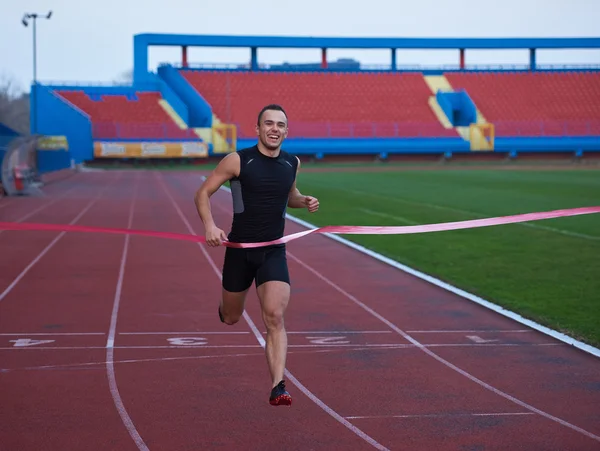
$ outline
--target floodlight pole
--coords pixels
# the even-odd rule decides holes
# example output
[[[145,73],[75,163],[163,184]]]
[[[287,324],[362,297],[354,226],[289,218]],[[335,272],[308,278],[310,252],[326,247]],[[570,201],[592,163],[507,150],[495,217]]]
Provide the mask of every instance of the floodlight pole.
[[[22,19],[22,23],[26,28],[28,25],[28,19],[32,19],[33,21],[33,87],[31,91],[30,107],[32,108],[32,125],[31,130],[32,134],[36,134],[37,130],[37,101],[36,97],[37,83],[37,33],[36,24],[38,18],[45,19],[50,19],[52,15],[52,10],[46,15],[40,15],[36,13],[26,13]]]

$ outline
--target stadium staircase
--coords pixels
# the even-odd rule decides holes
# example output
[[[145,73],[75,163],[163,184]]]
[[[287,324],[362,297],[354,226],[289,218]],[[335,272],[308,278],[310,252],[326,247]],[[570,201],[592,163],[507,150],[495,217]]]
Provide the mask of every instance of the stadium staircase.
[[[160,99],[159,102],[161,106],[176,124],[182,129],[190,129],[200,139],[207,143],[212,143],[215,149],[220,150],[224,152],[228,152],[232,149],[225,135],[221,131],[221,129],[226,126],[213,114],[213,127],[195,127],[189,128],[187,124],[183,120],[165,99]]]
[[[456,92],[448,80],[444,75],[425,75],[424,77],[427,84],[432,91],[433,95],[429,97],[429,105],[445,128],[454,128],[463,139],[472,143],[472,150],[493,150],[493,141],[487,139],[484,133],[485,128],[462,125],[456,125],[452,123],[448,115],[441,106],[438,99],[445,94]],[[475,111],[474,121],[468,121],[476,124],[483,125],[488,123],[484,116],[473,102],[473,107]],[[463,94],[468,97],[467,104],[470,100],[466,93]]]

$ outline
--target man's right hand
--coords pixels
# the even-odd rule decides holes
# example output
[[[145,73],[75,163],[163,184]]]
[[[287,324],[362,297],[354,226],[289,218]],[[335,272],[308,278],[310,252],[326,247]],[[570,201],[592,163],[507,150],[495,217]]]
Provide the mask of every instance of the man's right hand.
[[[215,226],[207,228],[205,237],[207,245],[212,247],[216,247],[222,245],[222,242],[227,240],[227,236],[224,231]]]

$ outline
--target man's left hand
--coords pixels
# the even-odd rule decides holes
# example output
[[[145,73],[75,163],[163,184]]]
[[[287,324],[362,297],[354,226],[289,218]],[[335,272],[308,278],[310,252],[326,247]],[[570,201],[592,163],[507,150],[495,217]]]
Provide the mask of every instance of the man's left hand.
[[[317,198],[310,196],[305,196],[305,203],[306,207],[310,213],[313,213],[317,211],[319,207],[319,202]]]

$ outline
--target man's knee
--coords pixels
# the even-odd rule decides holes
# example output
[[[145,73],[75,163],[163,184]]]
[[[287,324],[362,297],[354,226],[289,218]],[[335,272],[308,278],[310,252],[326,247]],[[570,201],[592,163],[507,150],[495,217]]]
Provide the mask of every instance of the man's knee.
[[[223,290],[223,299],[219,307],[219,313],[222,322],[228,325],[234,325],[239,321],[243,313],[246,294],[247,290],[240,292],[234,293]]]
[[[269,330],[281,330],[284,325],[284,320],[283,309],[282,308],[278,309],[264,309],[263,316],[266,328]]]
[[[241,316],[242,315],[226,314],[222,314],[222,320],[224,324],[229,325],[234,325],[240,320]]]
[[[258,294],[261,299],[263,318],[266,326],[268,330],[281,330],[284,326],[284,313],[288,305],[290,293],[290,287],[287,282],[277,281],[270,281],[260,285],[258,289]]]

